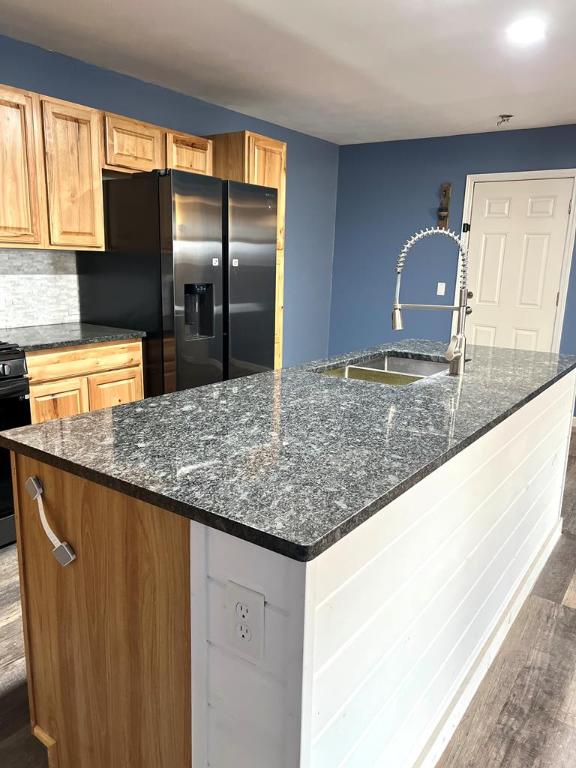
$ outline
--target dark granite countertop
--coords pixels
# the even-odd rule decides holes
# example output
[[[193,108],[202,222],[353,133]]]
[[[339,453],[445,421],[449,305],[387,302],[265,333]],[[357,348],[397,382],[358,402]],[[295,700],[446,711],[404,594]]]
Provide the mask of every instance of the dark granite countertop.
[[[0,341],[15,343],[28,352],[51,348],[81,345],[139,338],[145,337],[145,332],[134,330],[82,323],[65,323],[61,324],[30,326],[0,329]]]
[[[469,346],[470,361],[462,379],[440,374],[400,387],[331,378],[315,372],[323,366],[367,358],[390,349],[403,355],[442,360],[445,345],[432,342],[403,342],[304,366],[252,376],[62,420],[13,430],[0,436],[0,444],[301,561],[312,559],[574,368],[576,357]]]

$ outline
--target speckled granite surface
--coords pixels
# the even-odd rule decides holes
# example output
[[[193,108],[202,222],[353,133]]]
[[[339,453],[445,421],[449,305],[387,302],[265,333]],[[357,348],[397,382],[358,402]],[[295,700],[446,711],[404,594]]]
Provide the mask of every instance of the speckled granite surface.
[[[142,331],[81,323],[63,323],[65,324],[43,325],[0,329],[0,341],[16,343],[26,351],[35,351],[43,349],[96,343],[145,337],[146,333]]]
[[[441,360],[446,345],[429,342],[404,342],[326,361],[196,389],[60,421],[14,430],[0,437],[1,444],[299,560],[310,560],[575,367],[576,357],[470,347],[466,373],[462,379],[440,374],[401,388],[326,377],[316,371],[323,366],[370,358],[383,350],[395,350],[404,355]]]

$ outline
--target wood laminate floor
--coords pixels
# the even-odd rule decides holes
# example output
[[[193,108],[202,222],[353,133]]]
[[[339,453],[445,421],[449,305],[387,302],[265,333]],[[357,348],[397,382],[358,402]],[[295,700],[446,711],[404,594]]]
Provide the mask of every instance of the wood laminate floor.
[[[573,434],[563,505],[564,532],[465,715],[436,768],[576,768],[576,438]],[[45,750],[30,734],[16,556],[15,546],[0,551],[0,768],[48,768]]]

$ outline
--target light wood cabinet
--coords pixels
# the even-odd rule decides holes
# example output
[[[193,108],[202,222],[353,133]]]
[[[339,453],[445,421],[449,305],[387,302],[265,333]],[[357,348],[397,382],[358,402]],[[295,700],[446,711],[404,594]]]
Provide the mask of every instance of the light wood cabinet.
[[[142,399],[143,395],[142,386],[142,375],[139,369],[132,368],[106,372],[88,376],[90,410],[96,410],[136,401]]]
[[[252,133],[246,132],[247,177],[245,181],[263,186],[272,187],[278,189],[277,249],[284,252],[285,211],[286,165],[286,143]]]
[[[164,131],[160,127],[132,119],[110,114],[104,114],[104,151],[106,167],[146,172],[165,167]]]
[[[48,765],[52,768],[191,768],[191,736],[190,537],[189,520],[24,456],[14,457],[16,517],[30,710],[33,734],[47,747]],[[33,474],[41,480],[46,514],[55,531],[73,547],[76,558],[66,569],[58,564],[40,521],[35,503],[23,489],[26,479]]]
[[[40,208],[40,192],[43,179],[39,165],[37,142],[37,102],[34,95],[25,91],[0,86],[0,243],[40,244],[42,239]]]
[[[44,134],[44,150],[46,167],[50,244],[63,247],[104,247],[103,205],[99,144],[100,135],[99,112],[63,102],[41,98]]]
[[[70,348],[48,349],[26,354],[30,380],[30,401],[32,424],[140,400],[143,396],[142,342],[138,340],[86,345]]]
[[[213,174],[213,144],[210,139],[168,129],[155,125],[0,84],[0,245],[27,248],[104,250],[104,225],[102,168],[124,173],[143,172],[167,168],[208,175]],[[258,149],[257,175],[273,176],[273,147]],[[262,151],[271,153],[264,163]]]
[[[213,153],[211,140],[187,134],[168,131],[166,135],[166,148],[167,168],[207,175],[212,175],[213,167]]]
[[[51,420],[75,415],[89,411],[88,381],[83,377],[77,377],[39,384],[31,387],[30,400],[31,415],[32,423],[39,423]]]
[[[210,136],[213,142],[213,170],[215,175],[223,178],[271,187],[278,190],[277,246],[276,271],[276,307],[275,330],[275,367],[279,369],[282,365],[284,291],[285,208],[286,192],[286,170],[287,150],[286,143],[248,131]]]

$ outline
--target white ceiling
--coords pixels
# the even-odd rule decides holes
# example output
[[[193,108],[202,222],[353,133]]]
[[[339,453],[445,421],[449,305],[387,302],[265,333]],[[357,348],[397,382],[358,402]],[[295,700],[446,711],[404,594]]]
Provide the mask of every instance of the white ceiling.
[[[576,2],[569,0],[202,0],[0,0],[0,29],[2,33],[341,144],[495,130],[498,113],[515,113],[511,129],[576,122],[576,43]],[[518,16],[535,10],[549,18],[548,41],[543,45],[515,51],[506,42],[505,27]]]

